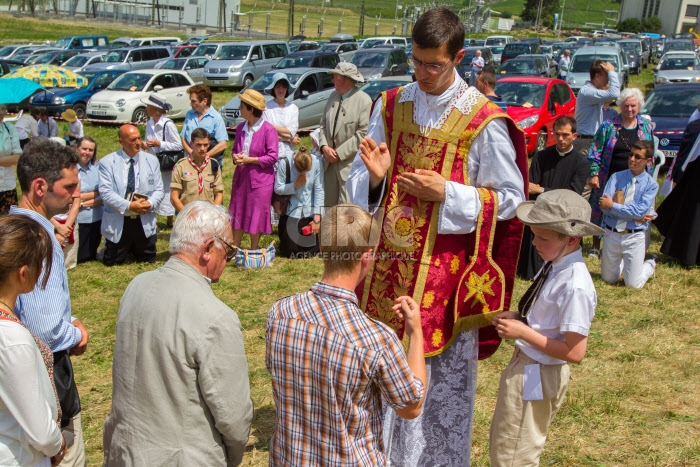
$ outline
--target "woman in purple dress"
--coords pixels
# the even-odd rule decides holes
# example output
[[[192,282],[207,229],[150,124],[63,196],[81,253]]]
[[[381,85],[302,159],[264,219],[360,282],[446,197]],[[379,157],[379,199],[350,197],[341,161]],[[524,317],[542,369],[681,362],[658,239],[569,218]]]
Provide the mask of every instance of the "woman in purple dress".
[[[239,247],[244,232],[251,235],[251,249],[258,250],[261,233],[268,234],[272,233],[270,213],[270,207],[275,178],[274,166],[278,159],[278,138],[276,128],[262,119],[262,114],[266,107],[266,101],[263,95],[254,90],[250,89],[238,94],[241,101],[240,114],[246,121],[237,127],[232,154],[234,164],[236,165],[232,185],[231,199],[229,211],[232,218],[231,222],[233,230],[233,245]]]

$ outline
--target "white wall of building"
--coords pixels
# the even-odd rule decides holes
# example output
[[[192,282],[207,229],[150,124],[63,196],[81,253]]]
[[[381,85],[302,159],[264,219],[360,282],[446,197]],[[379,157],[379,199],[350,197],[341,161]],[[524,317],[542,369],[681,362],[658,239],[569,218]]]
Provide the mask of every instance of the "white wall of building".
[[[632,17],[636,18],[641,21],[647,17],[652,16],[658,16],[661,20],[663,24],[662,33],[668,35],[686,31],[692,26],[697,33],[700,28],[698,22],[700,18],[700,0],[623,0],[620,18],[623,20]]]

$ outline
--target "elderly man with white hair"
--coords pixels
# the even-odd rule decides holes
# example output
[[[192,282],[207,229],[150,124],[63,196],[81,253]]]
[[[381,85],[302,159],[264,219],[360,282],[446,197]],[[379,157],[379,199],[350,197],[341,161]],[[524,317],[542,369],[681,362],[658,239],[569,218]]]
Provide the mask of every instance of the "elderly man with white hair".
[[[233,258],[232,233],[228,213],[221,207],[201,200],[186,205],[177,217],[170,239],[171,258],[159,269],[141,274],[130,283],[122,298],[118,315],[114,352],[112,409],[104,426],[104,466],[153,465],[218,466],[235,466],[241,463],[253,416],[253,406],[250,396],[248,371],[240,323],[236,314],[214,295],[210,284],[218,281],[228,261]]]

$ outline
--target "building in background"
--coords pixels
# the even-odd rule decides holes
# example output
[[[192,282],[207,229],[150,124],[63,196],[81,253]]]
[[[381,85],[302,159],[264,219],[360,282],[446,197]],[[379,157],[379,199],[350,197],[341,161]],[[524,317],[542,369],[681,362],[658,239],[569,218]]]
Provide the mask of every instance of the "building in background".
[[[700,12],[700,0],[622,0],[620,12],[620,19],[637,18],[640,22],[645,19],[652,16],[658,16],[661,20],[663,24],[662,33],[668,36],[672,34],[683,32],[688,32],[690,28],[697,32],[700,28],[699,18]]]

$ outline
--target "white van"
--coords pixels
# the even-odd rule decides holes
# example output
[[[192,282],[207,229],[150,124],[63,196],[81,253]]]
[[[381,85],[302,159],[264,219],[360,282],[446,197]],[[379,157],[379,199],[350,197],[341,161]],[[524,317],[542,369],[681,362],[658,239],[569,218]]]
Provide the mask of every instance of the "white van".
[[[131,40],[130,45],[132,47],[136,47],[156,45],[170,45],[173,43],[181,42],[181,39],[178,37],[167,37],[153,37],[135,38]]]
[[[374,47],[375,45],[392,44],[396,44],[405,47],[408,45],[406,38],[397,36],[383,36],[381,37],[372,37],[359,41],[359,48],[362,49]]]
[[[498,36],[488,36],[485,41],[485,46],[504,46],[509,43],[515,42],[515,39],[511,36],[500,35]]]

